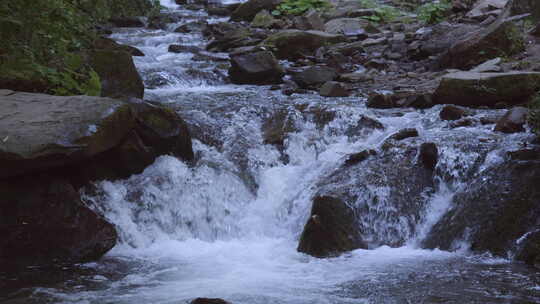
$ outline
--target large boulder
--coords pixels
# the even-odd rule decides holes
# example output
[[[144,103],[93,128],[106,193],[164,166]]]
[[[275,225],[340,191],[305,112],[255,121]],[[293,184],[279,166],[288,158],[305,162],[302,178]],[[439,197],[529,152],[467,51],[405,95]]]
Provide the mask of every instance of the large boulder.
[[[340,199],[328,196],[319,196],[314,199],[310,217],[303,230],[297,250],[315,257],[323,258],[337,256],[342,253],[361,248],[368,248],[361,238],[354,210]]]
[[[488,251],[500,256],[506,256],[509,250],[515,249],[517,241],[531,231],[539,228],[540,208],[540,188],[540,154],[536,150],[536,157],[528,160],[518,159],[514,160],[512,154],[505,161],[486,169],[482,173],[467,184],[466,188],[455,194],[450,210],[434,225],[427,237],[423,242],[423,246],[427,248],[439,248],[443,250],[451,250],[464,241],[468,243],[473,251],[482,252]]]
[[[233,12],[231,16],[231,21],[246,21],[251,22],[258,13],[263,10],[271,11],[275,9],[281,2],[281,0],[249,0],[243,3],[237,8]]]
[[[190,161],[193,157],[190,137],[184,122],[175,112],[144,102],[127,102],[106,98],[83,96],[71,96],[67,97],[15,92],[9,95],[0,96],[0,102],[3,106],[0,110],[0,135],[5,141],[0,147],[0,165],[3,169],[0,174],[0,178],[12,177],[52,168],[80,164],[89,168],[99,168],[101,163],[88,164],[88,159],[106,156],[110,164],[101,166],[106,167],[118,168],[121,177],[141,171],[159,155],[169,153]],[[147,161],[132,163],[128,161],[138,154],[133,154],[133,143],[138,143],[140,154]],[[79,167],[75,172],[83,172]]]
[[[98,49],[91,53],[90,59],[90,63],[92,67],[100,77],[102,90],[101,96],[106,97],[117,98],[126,100],[130,98],[142,98],[144,94],[144,84],[134,64],[130,53],[120,50]]]
[[[487,28],[474,32],[467,37],[453,44],[447,52],[441,59],[440,63],[442,67],[447,67],[467,69],[473,67],[490,59],[498,57],[506,57],[514,55],[525,50],[525,44],[520,30],[512,21],[501,18]]]
[[[345,41],[345,36],[330,34],[319,31],[284,30],[269,36],[266,40],[263,41],[263,46],[269,47],[279,59],[297,59],[307,55],[313,54],[315,50],[323,46],[326,46]]]
[[[0,265],[36,265],[54,263],[78,263],[98,259],[116,244],[117,234],[113,225],[109,223],[82,203],[78,191],[66,180],[47,176],[14,178],[0,181],[0,235]]]
[[[282,78],[285,73],[283,68],[275,58],[271,52],[267,51],[257,51],[259,52],[248,53],[231,56],[231,66],[229,70],[229,77],[232,82],[238,84],[276,84],[282,82]]]
[[[437,104],[452,104],[466,106],[483,106],[494,107],[497,103],[516,104],[527,101],[540,87],[540,73],[532,72],[485,73],[465,72],[455,72],[442,77],[441,81],[434,94],[434,102]]]

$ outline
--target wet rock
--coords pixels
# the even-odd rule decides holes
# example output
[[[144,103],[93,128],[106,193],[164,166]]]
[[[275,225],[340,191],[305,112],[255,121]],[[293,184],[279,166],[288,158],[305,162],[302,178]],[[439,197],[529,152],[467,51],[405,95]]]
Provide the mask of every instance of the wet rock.
[[[116,27],[144,27],[145,25],[141,18],[137,17],[114,17],[116,18],[112,18],[108,21],[111,23]]]
[[[358,153],[355,153],[348,156],[347,159],[344,164],[346,166],[351,166],[359,163],[365,160],[369,157],[373,155],[376,155],[376,151],[372,150],[365,150]]]
[[[262,10],[254,17],[252,23],[251,21],[251,25],[252,27],[261,28],[272,28],[278,21],[266,10]]]
[[[508,155],[511,159],[516,160],[529,161],[536,160],[540,160],[540,150],[537,146],[536,148],[529,148],[512,151],[508,152]]]
[[[424,143],[420,146],[420,150],[419,159],[424,168],[428,169],[432,171],[434,170],[437,164],[438,160],[438,149],[436,144],[434,143]]]
[[[301,88],[310,88],[320,86],[326,82],[334,80],[337,76],[337,72],[333,69],[329,67],[323,66],[311,66],[303,71],[292,76],[293,81],[297,83]]]
[[[174,30],[174,32],[183,33],[189,33],[199,31],[204,26],[204,22],[200,21],[193,21],[184,24],[178,27]]]
[[[139,173],[159,155],[170,153],[185,160],[193,160],[193,154],[189,133],[184,122],[175,112],[144,102],[128,103],[107,98],[83,96],[70,96],[66,97],[26,93],[17,93],[7,96],[0,96],[0,101],[3,106],[0,112],[3,118],[0,122],[1,138],[9,138],[0,148],[0,165],[3,169],[0,178],[12,177],[52,168],[79,165],[69,170],[71,181],[78,180],[82,183],[92,180],[126,177],[135,173]],[[129,162],[136,157],[138,162]]]
[[[94,48],[96,49],[107,50],[111,50],[124,51],[132,55],[133,56],[146,56],[143,52],[136,48],[131,46],[125,45],[120,44],[113,40],[108,38],[100,37],[94,41]]]
[[[0,228],[1,237],[0,242],[0,265],[45,265],[53,263],[63,263],[68,264],[86,262],[98,259],[116,244],[117,236],[114,226],[83,204],[76,189],[65,179],[48,176],[34,176],[25,177],[0,181]]]
[[[230,302],[228,302],[222,299],[216,298],[197,298],[190,302],[190,304],[230,304]]]
[[[532,72],[485,73],[463,72],[457,72],[444,76],[434,94],[434,102],[438,104],[452,104],[466,106],[483,106],[494,107],[497,103],[504,102],[510,104],[516,104],[526,102],[536,91],[540,86],[540,73]]]
[[[524,262],[529,265],[535,266],[535,267],[540,269],[540,230],[536,230],[527,234],[524,239],[521,239],[518,245],[518,249],[515,255],[515,259]]]
[[[221,16],[223,17],[231,15],[233,13],[226,7],[208,7],[207,9],[207,13],[210,15],[217,16]]]
[[[179,45],[173,44],[168,47],[168,52],[179,53],[197,53],[201,51],[203,50],[198,47],[189,45]]]
[[[366,106],[370,108],[385,109],[391,108],[395,107],[395,104],[391,95],[375,93],[376,94],[371,94],[368,98],[368,100]]]
[[[229,77],[233,83],[240,84],[274,84],[282,82],[282,78],[285,72],[271,52],[267,51],[258,51],[260,52],[242,54],[231,57],[231,67],[229,70]]]
[[[345,41],[345,36],[329,34],[324,32],[316,31],[284,30],[269,36],[262,44],[264,46],[270,48],[279,59],[289,59],[294,60],[314,53],[318,49],[323,46],[326,46]]]
[[[433,172],[418,165],[418,145],[408,146],[404,143],[398,143],[399,147],[387,150],[378,151],[376,155],[371,155],[360,162],[341,166],[324,178],[316,186],[317,195],[337,198],[353,207],[358,220],[356,229],[365,243],[372,249],[382,245],[395,246],[401,246],[410,236],[415,234],[416,220],[422,216],[423,208],[428,202],[428,194],[433,192]]]
[[[404,128],[406,129],[402,129],[389,137],[390,140],[400,141],[408,138],[415,137],[419,136],[419,135],[418,131],[414,128]]]
[[[323,258],[337,256],[345,252],[360,248],[367,248],[360,235],[357,225],[357,219],[353,209],[340,199],[329,196],[319,196],[314,198],[310,217],[303,230],[297,250],[315,257]]]
[[[289,116],[289,110],[283,109],[276,112],[263,122],[262,128],[263,134],[264,143],[267,144],[275,145],[279,147],[283,147],[284,141],[289,133],[294,132],[298,129],[295,127],[294,120]]]
[[[473,33],[465,39],[454,44],[442,58],[441,63],[441,67],[464,68],[469,68],[486,61],[498,57],[507,57],[519,53],[525,49],[524,41],[520,31],[512,21],[505,21],[502,19],[495,22],[486,29]]]
[[[506,133],[511,133],[524,132],[525,130],[524,126],[527,121],[528,109],[524,107],[514,107],[506,112],[506,113],[497,123],[494,129],[496,131]]]
[[[258,13],[263,10],[271,11],[275,9],[281,2],[281,0],[249,0],[243,3],[232,13],[231,18],[232,21],[244,21],[251,22],[256,15]]]
[[[466,38],[470,33],[478,31],[480,27],[476,25],[465,24],[451,25],[447,23],[442,23],[429,28],[422,28],[417,31],[415,35],[416,40],[409,44],[407,48],[407,53],[412,60],[421,60],[429,58],[431,56],[437,56],[447,51],[454,44]]]
[[[102,90],[101,96],[121,99],[138,98],[143,98],[144,92],[144,84],[133,62],[132,56],[128,53],[124,51],[106,50],[94,50],[90,56],[90,63],[92,67],[100,77]]]
[[[532,227],[537,227],[540,214],[540,190],[538,186],[540,182],[540,161],[517,161],[509,159],[494,165],[482,171],[480,175],[469,181],[466,188],[456,193],[453,198],[452,207],[433,227],[423,243],[423,248],[439,248],[443,250],[452,250],[457,249],[461,241],[465,240],[474,252],[484,252],[488,251],[496,255],[506,257],[509,250],[514,248],[517,240],[530,231]]]
[[[439,114],[440,119],[445,120],[458,120],[465,116],[467,112],[463,109],[459,107],[451,105],[448,105],[443,107]]]
[[[434,105],[433,101],[432,94],[421,94],[419,95],[413,95],[406,98],[406,104],[411,107],[419,109],[425,109],[430,108]]]
[[[341,83],[334,81],[329,81],[325,83],[324,83],[322,87],[320,88],[319,93],[321,96],[328,97],[346,97],[350,95],[350,94],[347,88]]]

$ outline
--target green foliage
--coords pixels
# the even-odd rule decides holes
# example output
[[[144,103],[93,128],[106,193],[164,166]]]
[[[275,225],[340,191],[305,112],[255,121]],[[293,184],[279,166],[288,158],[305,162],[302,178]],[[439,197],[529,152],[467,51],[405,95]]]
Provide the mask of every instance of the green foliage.
[[[105,21],[114,16],[121,16],[142,15],[159,9],[158,0],[0,0],[0,79],[38,81],[45,84],[47,93],[62,95],[80,94],[99,95],[100,91],[99,78],[87,63],[85,51],[91,48],[92,44],[96,37],[94,26]]]
[[[438,1],[424,4],[417,9],[418,18],[422,21],[427,24],[434,24],[442,22],[446,18],[450,12],[452,5],[448,0],[440,0]]]
[[[325,0],[285,0],[277,7],[278,8],[271,13],[276,16],[283,15],[300,15],[306,12],[311,9],[322,10],[330,7],[330,3]]]
[[[403,15],[401,11],[395,7],[388,5],[381,5],[373,0],[360,0],[361,5],[365,8],[372,9],[376,10],[374,15],[362,17],[362,18],[370,21],[376,23],[384,23],[391,22],[395,20],[399,17]]]
[[[529,104],[529,109],[530,109],[528,118],[528,122],[534,132],[538,135],[540,135],[540,92],[536,94],[536,95],[531,101]]]

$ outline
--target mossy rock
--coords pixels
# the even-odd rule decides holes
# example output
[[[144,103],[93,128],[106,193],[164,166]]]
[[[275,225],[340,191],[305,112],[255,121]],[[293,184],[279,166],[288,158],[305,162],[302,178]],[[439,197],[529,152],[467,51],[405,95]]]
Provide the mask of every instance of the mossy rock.
[[[133,62],[131,55],[125,51],[109,50],[95,50],[90,55],[90,64],[100,77],[102,90],[101,95],[103,97],[117,98],[126,100],[130,98],[143,98],[144,92],[144,84]]]

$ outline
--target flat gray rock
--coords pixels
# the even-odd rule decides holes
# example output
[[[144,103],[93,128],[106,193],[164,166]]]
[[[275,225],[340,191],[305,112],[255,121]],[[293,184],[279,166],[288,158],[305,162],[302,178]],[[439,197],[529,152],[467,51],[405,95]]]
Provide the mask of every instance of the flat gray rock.
[[[0,165],[3,169],[0,174],[0,178],[22,174],[28,171],[61,165],[83,159],[107,150],[119,143],[126,135],[135,123],[128,105],[124,102],[108,98],[83,96],[71,96],[67,97],[18,92],[10,95],[0,94],[0,102],[2,106],[0,110]]]

